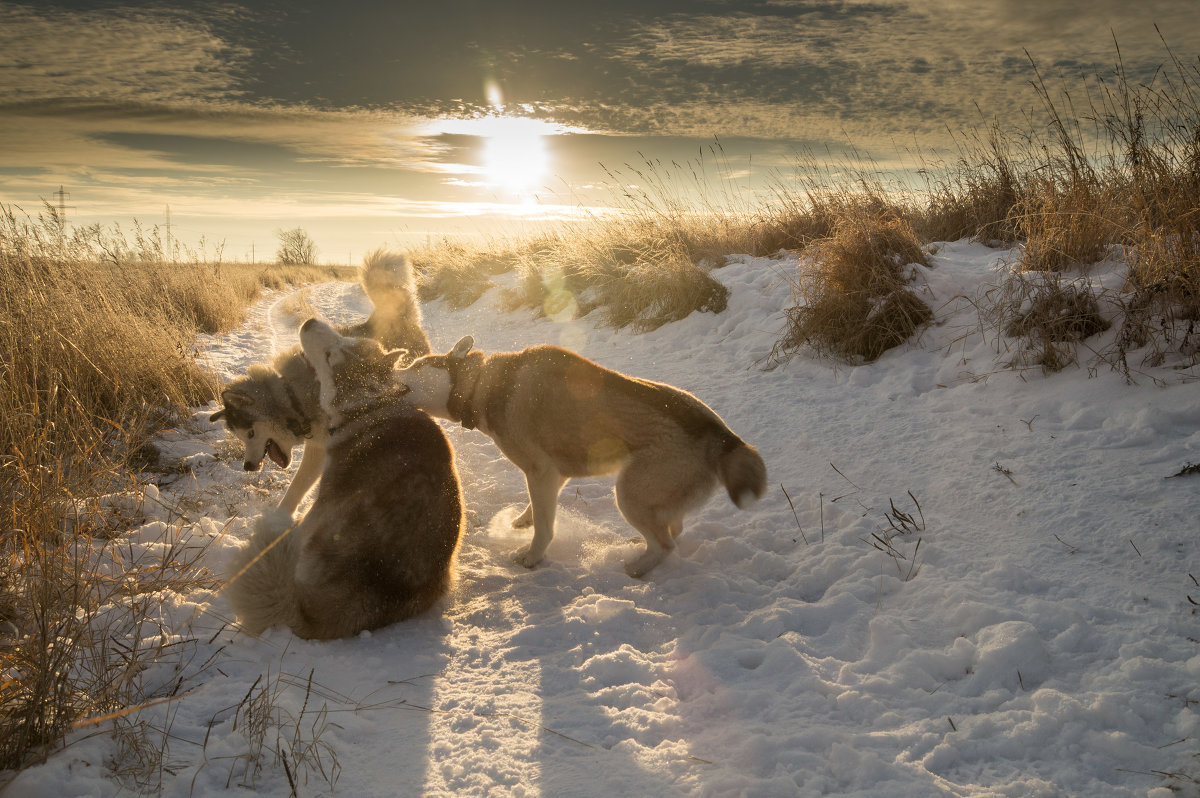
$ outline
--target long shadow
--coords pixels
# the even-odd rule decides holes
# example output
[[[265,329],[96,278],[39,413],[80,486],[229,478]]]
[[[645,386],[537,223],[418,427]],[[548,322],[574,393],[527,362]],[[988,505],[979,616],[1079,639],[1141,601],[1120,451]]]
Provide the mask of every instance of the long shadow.
[[[569,483],[560,502],[559,528],[546,562],[530,571],[511,562],[511,552],[526,544],[531,530],[515,530],[509,525],[526,500],[523,479],[514,467],[496,468],[497,449],[479,437],[455,442],[473,526],[460,554],[460,588],[449,614],[454,625],[452,663],[436,687],[436,751],[430,751],[432,778],[425,794],[489,794],[493,789],[528,795],[559,796],[684,794],[670,773],[654,770],[636,757],[665,742],[661,723],[642,724],[657,699],[657,649],[677,637],[672,619],[654,610],[654,591],[624,575],[621,562],[635,553],[627,540],[638,535],[619,517],[611,498],[611,480],[585,480]],[[487,482],[469,480],[467,474],[487,474]]]

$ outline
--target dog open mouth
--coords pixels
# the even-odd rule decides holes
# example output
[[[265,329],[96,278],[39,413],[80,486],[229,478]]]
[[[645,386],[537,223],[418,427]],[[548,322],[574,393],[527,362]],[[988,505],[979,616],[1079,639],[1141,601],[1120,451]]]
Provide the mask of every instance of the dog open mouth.
[[[268,439],[265,448],[265,453],[270,460],[282,469],[286,469],[290,462],[290,453],[284,452],[280,446],[272,439]]]

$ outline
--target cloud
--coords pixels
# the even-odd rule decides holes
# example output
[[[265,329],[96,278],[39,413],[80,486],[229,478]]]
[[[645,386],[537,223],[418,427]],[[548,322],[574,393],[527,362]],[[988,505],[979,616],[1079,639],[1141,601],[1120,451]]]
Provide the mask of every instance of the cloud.
[[[153,9],[70,11],[5,4],[0,6],[0,102],[31,102],[68,97],[108,102],[169,103],[197,102],[238,95],[236,66],[249,52],[220,39],[206,22],[185,12]]]
[[[1083,15],[1074,4],[1041,0],[882,2],[778,0],[764,4],[746,3],[728,6],[728,13],[664,15],[632,27],[626,39],[613,46],[611,58],[642,78],[626,89],[623,99],[597,109],[593,127],[693,134],[702,129],[753,136],[840,139],[849,137],[867,145],[910,137],[945,138],[945,130],[979,124],[980,114],[1020,120],[1022,111],[1039,106],[1027,82],[1035,76],[1026,50],[1054,87],[1076,88],[1080,76],[1109,73],[1116,59],[1115,34],[1129,73],[1135,80],[1149,77],[1168,56],[1154,26],[1156,22],[1185,54],[1200,48],[1192,3],[1163,0],[1135,4],[1117,0],[1096,0]],[[578,121],[590,122],[581,103]]]

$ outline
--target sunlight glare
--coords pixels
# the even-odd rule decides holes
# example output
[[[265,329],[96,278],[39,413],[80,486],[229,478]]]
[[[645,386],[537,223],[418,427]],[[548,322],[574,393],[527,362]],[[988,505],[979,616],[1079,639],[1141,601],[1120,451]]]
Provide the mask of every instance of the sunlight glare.
[[[519,193],[537,185],[547,173],[549,164],[544,139],[544,126],[536,120],[508,117],[492,117],[483,132],[486,137],[484,152],[484,173],[489,182],[505,189]]]
[[[501,115],[497,113],[469,118],[446,118],[432,121],[421,133],[428,136],[452,135],[478,138],[480,148],[478,165],[460,163],[447,165],[442,171],[473,176],[479,185],[527,196],[533,190],[538,189],[550,175],[552,166],[546,143],[550,137],[583,131],[559,123],[527,117]]]

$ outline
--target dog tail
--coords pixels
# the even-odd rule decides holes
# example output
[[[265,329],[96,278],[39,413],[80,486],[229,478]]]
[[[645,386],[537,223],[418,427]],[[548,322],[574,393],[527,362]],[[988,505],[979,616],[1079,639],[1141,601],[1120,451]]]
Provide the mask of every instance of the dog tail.
[[[409,360],[430,353],[430,344],[422,326],[422,319],[417,297],[414,269],[410,258],[403,253],[381,248],[367,254],[359,274],[361,283],[375,310],[364,326],[364,335],[377,339],[386,349],[407,349]]]
[[[735,436],[731,436],[717,462],[717,472],[720,480],[727,490],[731,500],[740,509],[747,509],[765,493],[767,486],[767,473],[765,463],[755,448]]]
[[[376,307],[393,308],[411,301],[416,293],[415,277],[411,261],[405,253],[380,248],[367,253],[359,273],[360,281],[365,291]]]
[[[296,627],[301,621],[294,575],[298,558],[300,537],[287,530],[281,533],[267,529],[267,524],[262,521],[248,545],[233,559],[227,584],[224,591],[240,621],[243,631],[256,636],[274,626]]]

